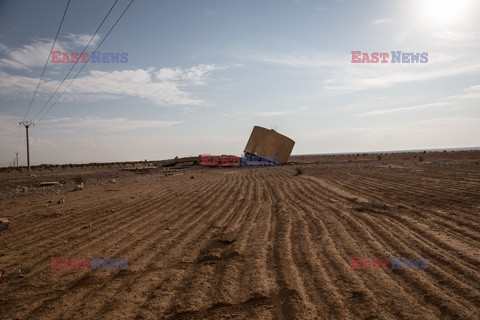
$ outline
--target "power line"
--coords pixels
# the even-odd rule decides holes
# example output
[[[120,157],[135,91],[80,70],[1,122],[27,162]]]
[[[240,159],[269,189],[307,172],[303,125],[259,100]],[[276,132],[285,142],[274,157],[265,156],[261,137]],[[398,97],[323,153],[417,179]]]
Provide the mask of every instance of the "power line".
[[[50,58],[52,52],[57,39],[65,17],[71,0],[69,0],[66,7],[62,17],[61,22],[59,26],[53,43],[46,62],[44,67],[40,78],[33,96],[29,106],[26,113],[25,114],[23,120],[25,120],[30,110],[34,100],[44,74]]]
[[[80,60],[80,58],[78,58],[64,78],[51,96],[41,109],[35,116],[32,120],[38,117],[39,115],[46,107],[50,102],[59,89],[63,84],[68,77],[71,72]],[[83,55],[90,44],[95,37],[98,32],[115,6],[117,4],[118,0],[116,0],[106,15],[90,40],[83,50],[79,57],[83,57]]]
[[[63,95],[80,73],[88,63],[92,57],[94,55],[90,55],[87,61],[76,74],[69,84],[68,85],[62,92],[58,97],[56,100],[37,122],[37,123],[41,121],[55,105]],[[132,4],[134,0],[131,0],[127,7],[126,7],[122,13],[110,29],[102,40],[94,51],[95,52],[96,52],[117,24]]]

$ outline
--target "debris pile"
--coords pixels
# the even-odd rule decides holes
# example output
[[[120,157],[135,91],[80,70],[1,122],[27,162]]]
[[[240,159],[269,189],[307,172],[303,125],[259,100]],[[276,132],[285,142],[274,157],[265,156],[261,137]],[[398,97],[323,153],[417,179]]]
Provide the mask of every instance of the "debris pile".
[[[295,141],[279,133],[272,129],[268,129],[255,125],[244,150],[244,156],[240,157],[233,155],[228,155],[224,154],[219,156],[216,155],[204,154],[198,156],[178,158],[178,156],[173,159],[158,161],[153,163],[156,167],[165,169],[168,168],[173,168],[177,169],[195,166],[218,167],[264,166],[283,164],[287,163],[289,159],[295,143]]]
[[[10,222],[5,218],[0,218],[0,231],[4,231],[4,230],[8,229],[8,228],[10,224]]]

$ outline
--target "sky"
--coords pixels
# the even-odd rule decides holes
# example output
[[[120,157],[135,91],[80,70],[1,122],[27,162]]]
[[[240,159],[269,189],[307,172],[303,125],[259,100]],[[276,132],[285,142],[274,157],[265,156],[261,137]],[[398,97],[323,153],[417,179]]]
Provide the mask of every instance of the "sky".
[[[51,164],[155,160],[203,154],[226,154],[241,155],[254,125],[274,129],[296,141],[292,154],[307,154],[471,147],[480,147],[480,4],[474,0],[357,1],[349,0],[233,1],[135,0],[108,36],[108,32],[131,0],[119,0],[94,38],[95,31],[115,1],[71,0],[53,50],[67,54],[80,53],[92,38],[87,54],[97,49],[106,55],[125,54],[124,62],[99,61],[77,64],[56,95],[47,103],[74,63],[53,63],[49,54],[68,0],[32,1],[0,0],[0,166],[8,166],[18,151],[21,165],[26,163],[25,129],[18,123],[24,119],[36,123],[30,127],[31,164]],[[374,53],[390,53],[386,63],[367,62]],[[409,54],[426,54],[428,61],[421,63],[408,62]],[[81,67],[85,67],[56,103],[52,104]],[[406,59],[393,63],[392,52],[406,53]],[[47,59],[48,63],[31,108],[30,104]],[[360,51],[360,59],[365,63],[352,63],[352,51]]]

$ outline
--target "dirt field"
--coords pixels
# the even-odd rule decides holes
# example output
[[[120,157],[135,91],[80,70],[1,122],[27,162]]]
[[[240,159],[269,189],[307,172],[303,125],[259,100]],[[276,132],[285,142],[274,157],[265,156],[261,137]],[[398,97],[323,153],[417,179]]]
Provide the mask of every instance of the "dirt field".
[[[0,173],[0,216],[11,221],[10,228],[0,232],[0,268],[6,272],[0,279],[0,319],[363,319],[480,319],[480,152],[471,152],[452,152],[376,155],[324,156],[291,158],[298,164],[264,168],[196,168],[180,170],[169,176],[162,171],[144,175],[121,171],[119,167],[48,168],[34,170],[35,177],[15,171]],[[98,257],[109,259],[128,259],[127,270],[77,269],[52,270],[51,257],[87,259]],[[428,269],[392,269],[391,257],[411,259],[428,259]],[[387,269],[352,269],[352,257],[389,260]],[[59,181],[64,185],[45,188],[34,186],[43,181]],[[71,191],[82,179],[85,187],[80,191]],[[296,168],[304,172],[296,175]]]

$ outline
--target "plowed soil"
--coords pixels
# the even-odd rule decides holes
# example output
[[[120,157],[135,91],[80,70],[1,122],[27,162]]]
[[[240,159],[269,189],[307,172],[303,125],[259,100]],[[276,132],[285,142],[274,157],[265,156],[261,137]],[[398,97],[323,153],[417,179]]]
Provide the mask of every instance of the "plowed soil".
[[[167,176],[162,170],[145,175],[122,171],[119,167],[37,168],[31,173],[13,171],[0,173],[1,216],[11,222],[10,228],[0,232],[0,270],[6,271],[0,279],[0,319],[370,319],[480,319],[480,151],[467,152],[411,153],[380,155],[320,156],[292,157],[293,164],[277,167],[241,168],[191,168],[178,170]],[[98,257],[109,259],[128,259],[128,270],[71,269],[57,270],[51,269],[51,257],[87,259]],[[409,259],[428,259],[428,269],[392,269],[390,261],[387,269],[352,269],[351,257],[386,259],[397,257]],[[38,187],[41,181],[60,181],[62,186]],[[84,190],[72,191],[80,180],[84,182]]]

